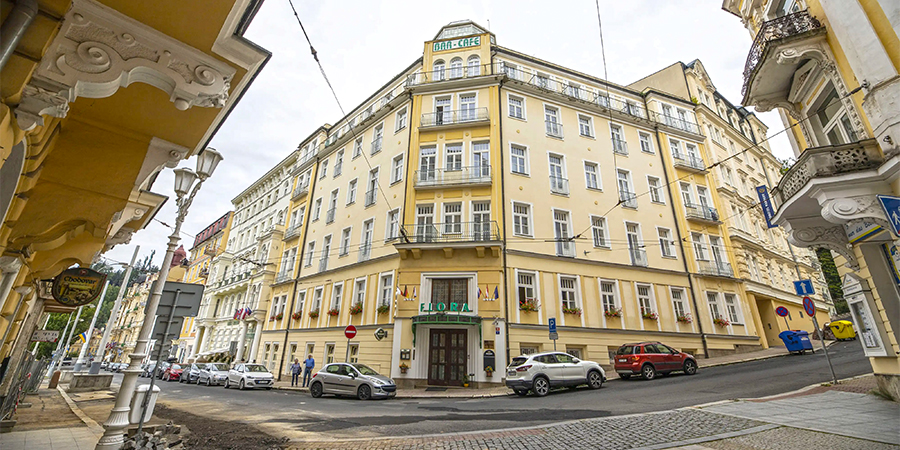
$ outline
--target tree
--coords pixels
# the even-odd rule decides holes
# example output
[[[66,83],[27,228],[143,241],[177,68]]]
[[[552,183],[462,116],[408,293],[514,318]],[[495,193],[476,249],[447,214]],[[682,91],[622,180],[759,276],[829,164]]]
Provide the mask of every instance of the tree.
[[[849,312],[848,306],[846,302],[843,298],[842,283],[831,253],[828,249],[822,248],[816,249],[816,254],[821,265],[823,274],[828,285],[829,291],[834,302],[836,313],[841,314]]]

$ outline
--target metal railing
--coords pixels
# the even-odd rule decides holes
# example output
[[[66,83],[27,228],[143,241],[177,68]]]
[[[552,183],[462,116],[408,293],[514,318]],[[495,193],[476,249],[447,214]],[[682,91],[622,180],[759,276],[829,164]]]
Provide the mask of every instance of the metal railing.
[[[300,166],[309,161],[313,159],[314,159],[318,152],[318,147],[315,148],[310,150],[306,153],[301,155],[300,159],[298,161],[297,165]]]
[[[466,65],[454,67],[448,65],[441,69],[416,73],[407,76],[406,86],[412,86],[445,81],[484,76],[493,74],[492,64],[483,64],[470,66]]]
[[[687,168],[692,170],[701,171],[705,171],[706,167],[704,162],[701,158],[691,155],[687,155],[675,152],[673,155],[673,164],[677,167]]]
[[[342,168],[343,164],[342,161],[340,162],[335,164],[333,170],[333,177],[337,177],[341,175],[342,173]]]
[[[35,361],[34,357],[31,353],[27,351],[23,353],[21,362],[14,373],[7,373],[4,377],[12,377],[9,386],[8,394],[3,398],[0,404],[0,420],[4,420],[9,418],[14,414],[19,403],[24,399],[26,394],[30,392],[35,392],[43,377],[43,372],[46,368],[48,361],[41,360]]]
[[[327,211],[326,216],[326,224],[329,224],[334,222],[336,213],[336,208],[331,208]]]
[[[719,222],[719,214],[716,208],[707,206],[689,203],[685,203],[686,218],[691,219],[696,219],[709,222]]]
[[[550,187],[551,193],[565,195],[569,195],[569,186],[568,179],[551,175],[550,177]]]
[[[365,261],[369,259],[371,255],[371,243],[364,243],[359,246],[359,254],[358,261],[360,262]]]
[[[698,260],[698,272],[707,275],[722,276],[733,277],[733,270],[730,263],[721,261],[708,261]]]
[[[287,281],[292,278],[291,277],[291,273],[290,271],[287,271],[276,274],[275,283],[279,283]]]
[[[328,266],[328,259],[329,258],[325,257],[320,259],[319,264],[319,272],[323,272],[323,271],[327,270]]]
[[[372,188],[374,189],[368,190],[365,194],[365,206],[367,207],[375,204],[377,197],[377,188]]]
[[[683,119],[653,111],[651,111],[651,117],[654,121],[667,126],[699,135],[701,134],[699,126],[695,123],[688,121],[690,120]]]
[[[744,79],[741,95],[745,95],[750,84],[751,76],[761,60],[767,44],[771,41],[796,35],[822,28],[821,23],[811,15],[805,10],[763,22],[755,38],[748,55],[743,73]]]
[[[292,196],[292,200],[295,200],[309,193],[309,185],[310,184],[306,183],[304,184],[296,187],[293,192]]]
[[[563,132],[563,127],[562,123],[554,121],[549,120],[545,120],[546,135],[562,139],[564,137]]]
[[[382,150],[383,146],[383,138],[378,138],[373,140],[371,144],[371,148],[370,155],[374,155],[378,153]]]
[[[647,267],[649,264],[646,250],[642,248],[629,248],[629,252],[631,259],[631,263],[636,266]]]
[[[629,155],[628,154],[627,142],[621,139],[611,138],[614,153],[625,156]]]
[[[571,241],[566,238],[557,238],[556,245],[556,255],[566,257],[575,257],[575,244]]]
[[[500,239],[499,229],[497,221],[492,221],[482,222],[456,222],[421,224],[403,224],[401,235],[406,236],[411,242],[424,243],[433,243],[495,241]],[[405,242],[401,238],[401,243]]]
[[[491,165],[461,167],[457,169],[436,169],[416,170],[415,175],[415,183],[416,187],[427,187],[454,184],[472,184],[491,183]]]
[[[488,107],[477,107],[479,108],[456,110],[449,110],[438,112],[426,113],[422,114],[420,127],[432,127],[461,124],[474,122],[489,121]]]
[[[622,203],[624,207],[636,209],[638,206],[637,200],[637,196],[634,192],[626,191],[619,191],[619,198]]]
[[[299,235],[301,227],[299,223],[294,225],[290,226],[285,233],[283,239],[289,239]]]

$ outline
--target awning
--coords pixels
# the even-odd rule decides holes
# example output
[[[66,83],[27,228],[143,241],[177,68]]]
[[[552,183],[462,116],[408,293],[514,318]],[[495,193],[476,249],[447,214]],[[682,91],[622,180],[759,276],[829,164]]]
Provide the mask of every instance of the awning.
[[[479,336],[479,347],[481,344],[482,327],[480,325],[483,317],[470,315],[438,313],[438,314],[419,315],[412,317],[412,329],[413,345],[415,345],[416,337],[416,328],[418,324],[443,324],[466,325],[473,325],[478,326]]]

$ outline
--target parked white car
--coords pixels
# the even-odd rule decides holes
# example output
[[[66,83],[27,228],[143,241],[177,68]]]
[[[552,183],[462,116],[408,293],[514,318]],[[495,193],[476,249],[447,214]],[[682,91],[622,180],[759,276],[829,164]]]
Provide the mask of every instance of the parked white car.
[[[224,386],[226,389],[232,386],[237,386],[240,390],[251,388],[264,388],[271,391],[274,381],[274,376],[265,366],[258,364],[241,363],[229,370]]]
[[[598,363],[591,361],[583,361],[567,353],[555,352],[548,352],[515,357],[507,369],[506,385],[519,395],[524,397],[530,390],[537,396],[544,396],[548,394],[551,388],[564,386],[573,388],[585,384],[592,389],[599,389],[606,379],[605,372]]]
[[[208,386],[224,384],[228,378],[229,372],[229,364],[219,362],[217,363],[207,363],[201,364],[201,367],[199,375],[197,379],[197,384],[204,384]]]

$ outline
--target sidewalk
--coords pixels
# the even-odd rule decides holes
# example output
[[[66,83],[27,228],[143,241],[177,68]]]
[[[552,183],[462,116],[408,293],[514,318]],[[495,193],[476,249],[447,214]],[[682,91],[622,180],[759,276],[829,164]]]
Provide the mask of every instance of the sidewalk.
[[[512,391],[504,386],[477,389],[471,388],[434,388],[398,389],[396,398],[486,398],[513,395]],[[790,355],[784,347],[771,347],[768,349],[752,352],[714,357],[706,359],[698,359],[698,367],[706,368],[761,360]],[[273,385],[274,389],[303,393],[308,393],[308,388],[290,386],[290,380],[285,381],[276,381]],[[613,367],[603,366],[608,380],[614,380],[619,378]],[[815,352],[822,352],[821,343],[817,340],[812,340]],[[838,341],[828,341],[827,345],[831,345]]]
[[[103,428],[85,416],[79,416],[80,412],[61,390],[39,389],[38,395],[28,395],[25,400],[32,403],[32,407],[19,409],[16,415],[17,423],[12,432],[0,434],[0,447],[4,450],[34,450],[38,449],[59,450],[89,450],[94,448],[103,432]]]

